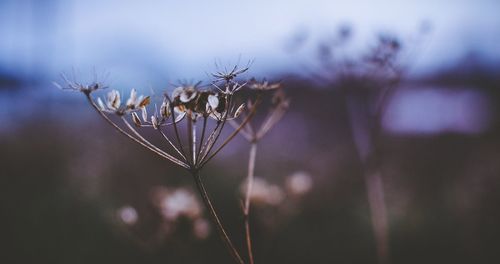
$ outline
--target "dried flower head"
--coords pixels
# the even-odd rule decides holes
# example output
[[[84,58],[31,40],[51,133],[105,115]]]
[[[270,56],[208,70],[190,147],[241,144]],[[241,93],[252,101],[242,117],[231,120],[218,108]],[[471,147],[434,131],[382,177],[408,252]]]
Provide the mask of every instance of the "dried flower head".
[[[230,72],[219,72],[213,76],[227,80],[225,83],[217,85],[215,80],[211,89],[200,89],[200,82],[194,84],[186,83],[179,85],[170,94],[164,94],[164,98],[159,107],[155,104],[151,107],[151,97],[137,94],[137,90],[132,89],[129,96],[126,100],[122,98],[122,94],[117,90],[110,90],[103,99],[101,96],[93,96],[93,92],[105,88],[98,82],[88,85],[83,85],[63,77],[67,84],[65,88],[82,92],[91,104],[100,114],[104,119],[120,132],[137,143],[176,164],[191,171],[198,171],[226,145],[253,116],[254,107],[245,110],[245,104],[237,104],[234,95],[246,86],[246,82],[242,84],[234,80],[236,76],[248,70],[248,68],[241,69],[234,67]],[[158,131],[161,137],[166,140],[173,153],[169,153],[165,150],[156,146],[143,135],[139,129],[150,127]],[[238,118],[244,111],[248,112],[241,124],[241,128],[233,132],[218,145],[225,122]],[[110,115],[118,116],[124,124],[119,124]],[[187,124],[187,131],[179,129],[183,121]],[[215,120],[215,127],[207,124],[209,119]],[[198,120],[202,120],[202,126],[197,126]],[[167,127],[172,128],[168,133]],[[186,135],[180,134],[185,131]]]
[[[56,82],[52,83],[58,88],[64,90],[69,90],[79,92],[81,92],[87,95],[95,91],[104,89],[109,88],[103,84],[103,83],[95,81],[89,84],[82,84],[78,82],[75,80],[69,80],[69,79],[65,74],[61,74],[61,78],[64,82],[66,84],[62,85]]]
[[[90,104],[106,122],[128,138],[163,158],[189,171],[193,178],[206,206],[209,210],[211,216],[234,259],[239,263],[244,262],[227,235],[213,207],[203,184],[199,171],[228,144],[243,128],[252,119],[260,100],[260,96],[249,108],[235,100],[236,93],[246,87],[246,83],[240,83],[234,79],[249,68],[240,69],[236,66],[230,71],[221,71],[212,75],[216,78],[212,83],[212,89],[201,90],[199,84],[181,84],[174,89],[170,96],[166,92],[159,108],[156,104],[151,108],[151,96],[138,96],[136,89],[131,90],[129,98],[122,104],[121,94],[116,90],[111,90],[103,101],[100,96],[93,96],[93,92],[100,89],[101,85],[96,83],[86,86],[73,82],[67,81],[69,89],[82,92]],[[182,215],[198,219],[201,213],[201,208],[195,201],[190,193],[180,190],[175,192],[167,199],[163,201],[161,206],[163,215],[170,220]],[[168,144],[168,148],[161,148],[152,143],[148,138],[150,134],[140,133],[147,128],[152,128]],[[245,117],[230,135],[224,137],[222,132],[226,123],[239,117],[245,110]],[[197,227],[201,237],[206,233],[203,222],[198,222]],[[216,123],[209,126],[208,121]],[[184,124],[186,129],[179,129]],[[217,83],[221,80],[225,83]]]

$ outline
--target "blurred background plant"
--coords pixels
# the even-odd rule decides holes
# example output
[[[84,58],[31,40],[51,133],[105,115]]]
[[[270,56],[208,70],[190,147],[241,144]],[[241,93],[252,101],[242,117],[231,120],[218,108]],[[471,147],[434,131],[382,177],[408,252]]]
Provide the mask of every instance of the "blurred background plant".
[[[498,1],[413,1],[402,3],[391,1],[256,1],[237,4],[224,0],[205,2],[152,1],[146,3],[115,1],[0,1],[0,101],[3,106],[0,116],[0,201],[2,212],[1,263],[226,263],[230,261],[213,229],[205,239],[196,238],[191,220],[181,217],[167,236],[160,227],[166,221],[151,195],[158,188],[166,188],[169,193],[181,188],[192,188],[192,183],[183,170],[151,156],[105,126],[76,94],[57,91],[51,83],[60,73],[75,67],[80,83],[91,83],[93,77],[84,78],[92,67],[112,73],[105,82],[128,96],[127,88],[138,87],[137,94],[151,94],[150,87],[159,88],[186,77],[208,81],[214,57],[230,66],[241,53],[242,60],[254,59],[251,75],[258,79],[281,80],[293,105],[273,129],[259,143],[256,177],[281,190],[281,202],[278,206],[254,203],[252,227],[256,263],[378,263],[377,252],[365,177],[366,164],[361,157],[353,124],[370,124],[356,118],[373,117],[373,103],[382,81],[394,80],[394,75],[353,82],[352,86],[340,81],[338,65],[324,66],[323,60],[339,63],[353,59],[358,65],[380,44],[379,35],[397,37],[399,44],[398,63],[404,69],[393,93],[388,97],[377,140],[380,178],[383,185],[391,263],[494,263],[499,261],[500,214],[497,209],[500,198],[498,173],[500,169],[499,84],[500,69]],[[242,137],[236,137],[204,170],[211,178],[207,185],[238,248],[244,249],[243,218],[233,217],[241,214],[240,185],[244,178],[240,161],[248,159],[248,142]],[[298,199],[287,191],[291,175],[304,170],[311,178],[311,189]],[[339,25],[347,36],[340,48],[333,48],[331,42],[338,41]],[[332,49],[333,61],[318,51],[322,44]],[[349,69],[357,80],[367,68]]]
[[[339,95],[347,109],[348,121],[358,156],[363,167],[364,177],[371,214],[371,218],[379,263],[389,263],[390,250],[389,229],[384,187],[381,172],[382,157],[381,148],[382,119],[388,106],[389,101],[397,90],[409,66],[404,64],[414,61],[408,56],[415,56],[415,50],[422,47],[414,46],[420,44],[429,30],[428,25],[422,25],[418,36],[404,42],[392,34],[386,33],[380,33],[368,50],[355,57],[344,54],[354,34],[348,25],[340,26],[337,33],[320,43],[317,50],[319,64],[318,69],[311,72],[311,79],[315,80],[340,91]],[[307,69],[315,69],[311,66],[306,66]]]

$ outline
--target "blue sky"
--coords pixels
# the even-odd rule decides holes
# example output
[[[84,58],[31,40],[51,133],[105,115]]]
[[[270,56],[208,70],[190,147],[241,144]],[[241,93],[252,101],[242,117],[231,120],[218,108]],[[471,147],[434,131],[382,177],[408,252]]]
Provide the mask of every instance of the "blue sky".
[[[363,47],[380,30],[398,33],[410,40],[424,20],[432,24],[432,32],[423,43],[419,44],[418,60],[414,62],[413,72],[417,74],[429,72],[436,68],[452,64],[472,51],[491,60],[499,60],[500,18],[497,13],[500,8],[500,2],[492,0],[470,1],[457,0],[453,1],[398,1],[394,0],[372,1],[335,1],[320,0],[298,1],[268,1],[260,0],[248,1],[226,0],[200,1],[118,1],[76,0],[60,1],[4,1],[0,1],[0,67],[27,74],[38,73],[49,75],[75,67],[84,71],[94,66],[111,72],[115,78],[130,83],[132,76],[138,80],[155,82],[158,75],[167,80],[183,78],[204,78],[207,71],[213,70],[216,58],[225,64],[254,59],[253,72],[257,75],[297,70],[298,61],[307,61],[313,46],[324,36],[332,33],[338,25],[349,23],[355,30],[355,46]],[[286,42],[298,32],[307,32],[309,37],[303,50],[292,53],[286,51]]]

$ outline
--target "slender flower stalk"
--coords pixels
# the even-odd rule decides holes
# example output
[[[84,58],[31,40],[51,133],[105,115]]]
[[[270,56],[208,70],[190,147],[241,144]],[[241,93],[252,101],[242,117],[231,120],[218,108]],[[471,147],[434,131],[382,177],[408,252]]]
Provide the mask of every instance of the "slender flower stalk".
[[[196,185],[204,203],[210,214],[211,219],[215,224],[217,228],[219,234],[221,238],[224,242],[230,253],[233,258],[237,263],[244,264],[244,262],[237,250],[232,243],[219,218],[205,188],[200,174],[196,171],[197,172],[191,172],[195,180]]]

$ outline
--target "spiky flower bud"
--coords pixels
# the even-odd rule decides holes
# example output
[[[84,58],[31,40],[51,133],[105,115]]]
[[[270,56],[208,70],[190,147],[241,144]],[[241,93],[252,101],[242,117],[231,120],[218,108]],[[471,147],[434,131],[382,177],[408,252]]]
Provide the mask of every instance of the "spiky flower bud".
[[[141,101],[140,99],[140,102],[138,106],[139,108],[143,108],[147,106],[148,104],[149,106],[150,100],[151,102],[150,96],[148,96],[144,97]]]

